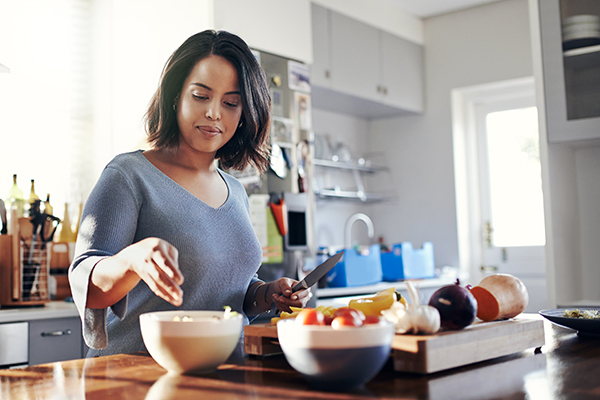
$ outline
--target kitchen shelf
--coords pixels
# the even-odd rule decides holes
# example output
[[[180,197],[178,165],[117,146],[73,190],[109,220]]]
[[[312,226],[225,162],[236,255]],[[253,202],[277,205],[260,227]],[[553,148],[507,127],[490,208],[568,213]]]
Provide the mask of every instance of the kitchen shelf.
[[[315,194],[320,198],[324,199],[328,198],[346,200],[359,200],[365,202],[381,201],[386,200],[392,198],[395,194],[384,194],[366,193],[358,191],[346,191],[334,189],[323,189],[319,190],[315,190]]]
[[[372,166],[359,163],[344,162],[328,160],[320,159],[314,159],[313,162],[314,165],[323,167],[345,169],[350,170],[354,170],[371,173],[387,170],[387,167],[379,166]]]
[[[564,58],[565,66],[569,68],[588,68],[591,66],[596,66],[600,65],[600,45],[594,45],[565,51],[563,54]]]
[[[342,189],[338,187],[315,188],[314,192],[318,199],[345,200],[367,202],[374,202],[388,200],[396,195],[391,192],[384,192],[374,193],[366,191],[362,181],[361,173],[366,173],[371,174],[388,170],[387,166],[379,165],[372,165],[362,157],[356,162],[336,161],[324,159],[313,159],[313,165],[317,167],[325,168],[352,173],[354,180],[355,188],[349,189]]]

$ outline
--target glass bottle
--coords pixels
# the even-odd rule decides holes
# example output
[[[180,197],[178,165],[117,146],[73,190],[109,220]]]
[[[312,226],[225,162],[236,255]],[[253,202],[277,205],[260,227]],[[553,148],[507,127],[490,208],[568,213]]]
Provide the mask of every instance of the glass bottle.
[[[44,203],[44,213],[48,215],[53,215],[53,208],[50,203],[50,194],[47,194],[47,197]]]
[[[72,229],[68,207],[68,203],[65,203],[64,214],[61,224],[62,227],[60,232],[59,239],[60,242],[75,242],[75,235]]]
[[[14,207],[16,210],[16,217],[18,218],[23,217],[24,213],[24,199],[22,190],[18,187],[17,182],[17,174],[13,174],[13,185],[10,190],[7,199],[7,206],[8,204],[7,210],[12,210]]]
[[[33,203],[37,200],[40,200],[39,196],[35,193],[35,184],[34,179],[31,179],[31,187],[29,196],[28,201],[26,205],[27,210],[29,210],[29,209]]]

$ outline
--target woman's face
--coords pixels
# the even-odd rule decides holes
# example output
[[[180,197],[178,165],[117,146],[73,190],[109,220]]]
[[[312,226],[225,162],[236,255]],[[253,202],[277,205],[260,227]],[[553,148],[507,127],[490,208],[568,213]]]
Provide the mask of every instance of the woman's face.
[[[237,72],[233,65],[220,56],[210,55],[197,63],[185,81],[179,98],[177,110],[177,119],[180,132],[180,146],[186,146],[198,152],[209,153],[215,153],[232,138],[238,126],[242,113],[241,98]]]

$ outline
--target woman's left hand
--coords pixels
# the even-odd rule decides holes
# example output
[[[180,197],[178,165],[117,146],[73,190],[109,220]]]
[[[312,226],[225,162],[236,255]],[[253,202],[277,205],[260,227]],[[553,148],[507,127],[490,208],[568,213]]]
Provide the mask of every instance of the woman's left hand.
[[[271,295],[274,303],[279,311],[293,312],[289,307],[295,307],[304,308],[312,296],[310,289],[305,289],[292,293],[292,287],[298,282],[292,279],[284,277],[270,283],[269,293],[274,293]]]

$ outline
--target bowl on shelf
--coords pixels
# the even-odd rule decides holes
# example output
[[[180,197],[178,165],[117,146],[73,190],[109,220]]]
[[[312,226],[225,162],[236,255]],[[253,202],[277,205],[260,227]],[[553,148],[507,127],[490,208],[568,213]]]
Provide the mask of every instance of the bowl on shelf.
[[[179,373],[202,374],[212,372],[232,354],[239,341],[243,324],[242,316],[238,313],[225,311],[163,311],[147,313],[140,315],[140,325],[143,341],[148,351],[157,363],[171,373]]]
[[[351,390],[362,386],[368,382],[383,368],[390,354],[392,341],[395,333],[393,324],[383,321],[379,323],[341,329],[334,329],[330,326],[308,325],[298,325],[294,319],[280,320],[277,325],[278,337],[281,348],[288,363],[306,379],[313,387],[323,390]]]
[[[574,15],[566,18],[562,25],[563,50],[569,50],[577,48],[592,46],[600,44],[600,16],[596,15],[581,14],[583,15]]]

